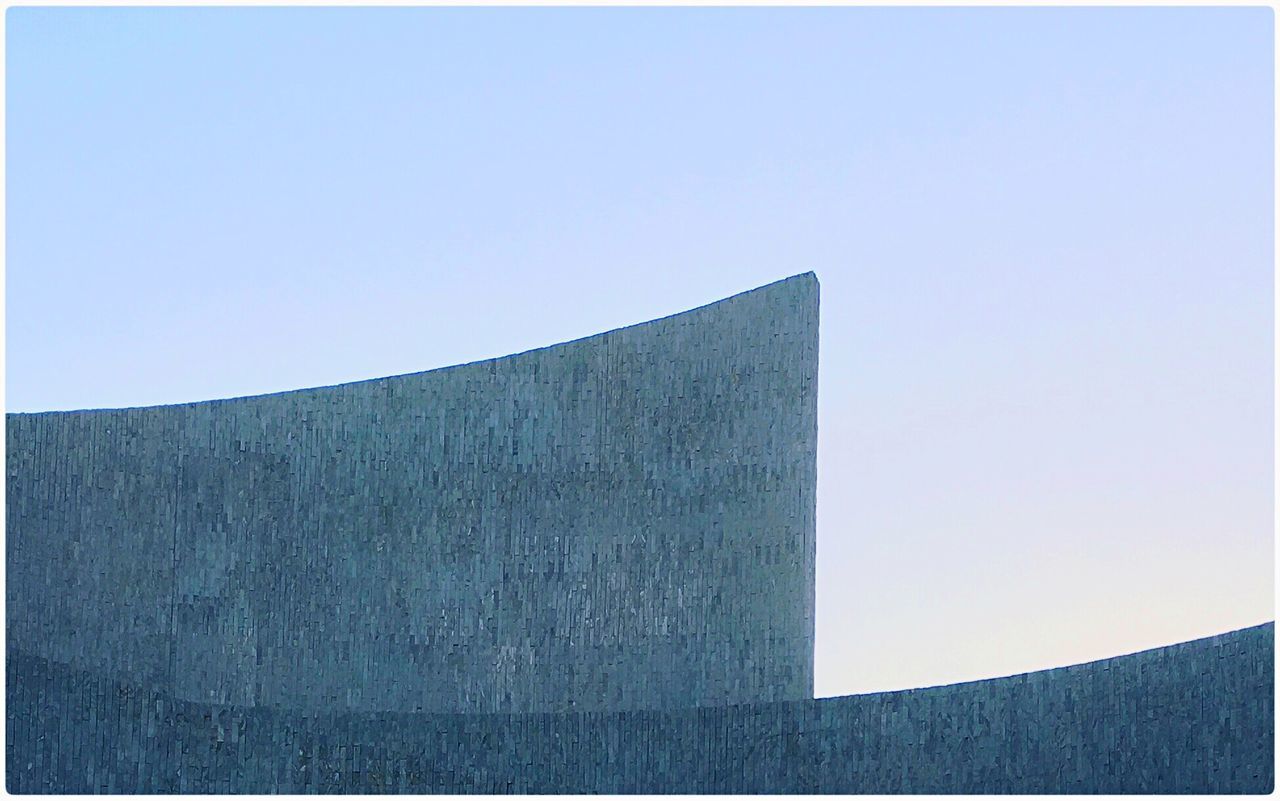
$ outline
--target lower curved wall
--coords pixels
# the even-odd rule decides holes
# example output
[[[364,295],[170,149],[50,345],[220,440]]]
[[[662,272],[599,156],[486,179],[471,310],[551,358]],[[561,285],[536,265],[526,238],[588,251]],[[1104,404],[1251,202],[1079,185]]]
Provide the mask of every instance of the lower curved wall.
[[[7,686],[7,789],[12,793],[170,792],[721,793],[1190,793],[1271,793],[1274,779],[1274,623],[1094,663],[1003,678],[927,689],[823,699],[664,711],[537,714],[319,714],[195,703],[51,663],[9,647]]]

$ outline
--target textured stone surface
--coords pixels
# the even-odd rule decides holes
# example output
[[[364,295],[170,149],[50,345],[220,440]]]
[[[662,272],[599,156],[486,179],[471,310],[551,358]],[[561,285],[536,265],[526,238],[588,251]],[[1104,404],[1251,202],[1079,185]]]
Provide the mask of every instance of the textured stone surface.
[[[178,792],[721,793],[1046,793],[1270,793],[1274,783],[1274,626],[1268,625],[1099,662],[999,679],[904,692],[684,710],[545,714],[316,713],[193,703],[11,652],[8,670],[7,786],[10,792]]]
[[[75,668],[140,684],[184,700],[302,710],[511,712],[659,708],[812,697],[818,285],[808,273],[679,315],[515,356],[411,375],[265,396],[161,407],[8,416],[7,631],[9,646]]]
[[[275,395],[154,408],[7,416],[6,787],[15,793],[158,792],[751,792],[1271,792],[1274,754],[1274,626],[1268,625],[1101,662],[983,682],[895,693],[812,700],[817,329],[817,282],[806,274],[674,317],[516,356],[413,375]]]

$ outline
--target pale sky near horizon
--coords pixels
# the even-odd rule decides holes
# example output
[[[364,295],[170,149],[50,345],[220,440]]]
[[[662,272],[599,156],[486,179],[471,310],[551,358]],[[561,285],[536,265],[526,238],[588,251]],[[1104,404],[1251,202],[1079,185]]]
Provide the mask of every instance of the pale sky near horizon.
[[[20,8],[7,11],[6,401],[9,412],[146,405],[271,392],[411,372],[512,353],[674,313],[810,269],[821,279],[816,690],[820,696],[950,683],[1086,661],[1251,625],[1273,619],[1273,14],[1267,8],[1061,9],[134,9]]]

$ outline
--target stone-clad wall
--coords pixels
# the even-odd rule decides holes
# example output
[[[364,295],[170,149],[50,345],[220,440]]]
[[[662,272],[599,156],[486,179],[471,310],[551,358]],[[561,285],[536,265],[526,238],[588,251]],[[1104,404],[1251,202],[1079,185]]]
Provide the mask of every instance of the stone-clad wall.
[[[12,792],[1270,792],[1273,781],[1273,625],[1090,664],[984,682],[896,693],[812,700],[817,329],[817,280],[806,274],[676,316],[525,354],[419,374],[267,396],[150,408],[7,416],[6,787]]]
[[[7,640],[9,649],[188,701],[315,711],[508,712],[662,708],[812,697],[818,285],[808,273],[682,314],[519,355],[423,373],[274,395],[160,407],[7,416]]]
[[[10,792],[193,792],[702,793],[1054,793],[1270,793],[1274,776],[1274,625],[1267,625],[1094,663],[992,680],[911,691],[811,700],[682,710],[511,715],[316,713],[195,703],[11,652],[8,668],[7,786]]]

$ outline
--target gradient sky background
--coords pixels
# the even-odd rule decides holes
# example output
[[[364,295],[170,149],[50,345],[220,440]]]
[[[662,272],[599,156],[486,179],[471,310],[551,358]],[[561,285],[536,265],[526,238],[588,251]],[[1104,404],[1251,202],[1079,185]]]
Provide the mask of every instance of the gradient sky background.
[[[517,352],[684,310],[799,272],[815,270],[822,282],[816,687],[819,695],[892,689],[995,676],[1121,654],[1273,619],[1273,18],[1270,9],[60,9],[7,11],[7,404],[10,412],[156,404],[269,392],[409,372]]]

